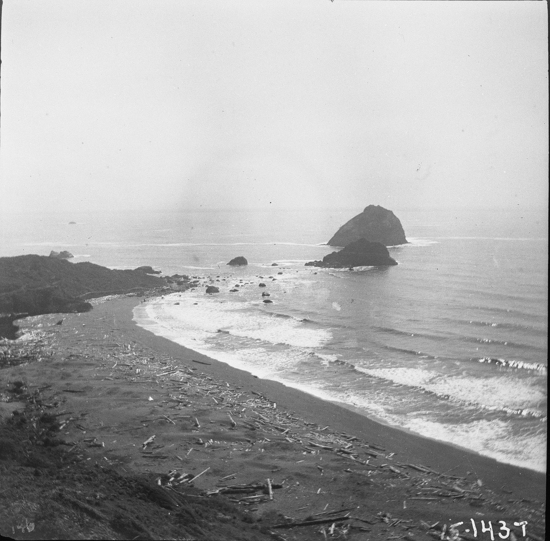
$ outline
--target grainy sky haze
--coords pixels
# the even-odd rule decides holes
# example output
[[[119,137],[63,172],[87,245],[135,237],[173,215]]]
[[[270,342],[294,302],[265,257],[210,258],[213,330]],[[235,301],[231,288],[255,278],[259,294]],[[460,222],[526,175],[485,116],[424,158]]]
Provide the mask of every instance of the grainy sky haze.
[[[548,110],[547,7],[545,2],[475,2],[249,1],[31,0],[4,3],[2,36],[0,210],[210,208],[363,207],[372,203],[392,209],[409,207],[545,207],[548,195]]]

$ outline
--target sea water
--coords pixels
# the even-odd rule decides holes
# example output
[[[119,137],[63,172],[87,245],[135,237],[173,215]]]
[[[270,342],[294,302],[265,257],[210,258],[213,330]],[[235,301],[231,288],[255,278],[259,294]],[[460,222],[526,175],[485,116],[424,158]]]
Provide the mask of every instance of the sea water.
[[[504,462],[539,471],[546,471],[547,378],[547,217],[545,212],[396,210],[410,243],[390,248],[390,254],[400,265],[386,268],[361,267],[352,271],[304,267],[305,262],[321,258],[336,249],[325,244],[339,226],[363,209],[330,211],[201,211],[77,214],[19,216],[3,222],[0,255],[48,254],[50,250],[68,250],[75,255],[74,262],[89,261],[114,268],[131,268],[149,264],[166,274],[183,273],[199,280],[199,288],[152,299],[133,310],[136,322],[150,331],[263,378],[275,380],[325,399],[340,402],[384,423],[475,451]],[[231,258],[243,255],[250,265],[237,268],[226,265]],[[219,294],[206,294],[205,285],[217,285]]]

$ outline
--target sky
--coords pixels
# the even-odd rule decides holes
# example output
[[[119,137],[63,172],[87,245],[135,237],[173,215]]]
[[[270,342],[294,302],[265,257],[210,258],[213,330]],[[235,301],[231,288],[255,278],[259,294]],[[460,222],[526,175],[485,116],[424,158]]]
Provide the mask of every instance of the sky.
[[[374,203],[391,209],[472,207],[525,208],[548,205],[548,35],[546,2],[381,2],[334,0],[253,0],[147,0],[7,0],[3,4],[1,86],[0,211],[197,209],[204,208],[361,208]]]

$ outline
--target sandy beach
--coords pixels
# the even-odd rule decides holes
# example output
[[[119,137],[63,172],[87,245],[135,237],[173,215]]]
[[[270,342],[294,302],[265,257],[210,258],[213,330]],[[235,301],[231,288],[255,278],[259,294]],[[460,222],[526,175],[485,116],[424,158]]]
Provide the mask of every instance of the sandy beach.
[[[67,538],[161,539],[410,539],[514,539],[544,539],[545,475],[500,463],[467,451],[385,426],[337,404],[326,402],[275,382],[263,380],[197,353],[136,326],[131,311],[143,299],[136,297],[120,297],[96,303],[91,312],[79,314],[50,314],[21,320],[21,330],[27,332],[27,339],[2,343],[0,465],[3,480],[0,495],[0,534],[18,539]],[[49,415],[53,428],[46,431],[44,415]],[[20,352],[32,352],[25,360]]]

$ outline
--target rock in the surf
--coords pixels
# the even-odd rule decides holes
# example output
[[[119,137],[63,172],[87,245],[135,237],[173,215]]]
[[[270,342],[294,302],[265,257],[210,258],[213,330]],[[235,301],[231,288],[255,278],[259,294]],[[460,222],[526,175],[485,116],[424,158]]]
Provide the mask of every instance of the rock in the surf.
[[[245,257],[241,256],[239,256],[232,259],[232,260],[227,263],[227,265],[234,266],[244,266],[248,265],[248,262]]]
[[[377,205],[370,205],[365,208],[363,212],[353,218],[343,225],[327,243],[330,246],[345,246],[362,238],[372,242],[378,242],[386,246],[393,246],[407,243],[404,230],[399,219],[395,216],[393,212]]]
[[[350,268],[360,266],[384,266],[397,265],[397,262],[390,256],[387,247],[378,242],[371,242],[363,238],[349,244],[344,248],[337,252],[333,252],[324,257],[322,261],[314,261],[304,264],[307,266],[333,268]]]
[[[215,286],[207,286],[206,289],[206,293],[208,294],[219,293],[219,288]]]

